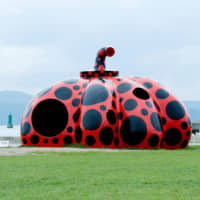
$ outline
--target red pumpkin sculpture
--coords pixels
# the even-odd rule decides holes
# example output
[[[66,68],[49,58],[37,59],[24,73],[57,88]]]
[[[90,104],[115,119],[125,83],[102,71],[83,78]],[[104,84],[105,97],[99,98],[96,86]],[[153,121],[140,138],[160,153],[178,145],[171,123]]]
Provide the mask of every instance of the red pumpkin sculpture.
[[[42,147],[59,147],[68,144],[76,143],[91,147],[125,148],[129,147],[140,148],[165,148],[170,149],[183,148],[187,147],[191,133],[191,123],[184,105],[170,93],[167,89],[160,85],[155,81],[144,78],[129,77],[123,78],[118,78],[118,71],[105,71],[105,60],[106,56],[113,56],[115,51],[112,47],[101,49],[98,53],[95,64],[95,71],[85,71],[80,73],[81,78],[61,82],[41,92],[32,99],[27,108],[24,114],[22,122],[21,135],[23,145],[34,145]]]

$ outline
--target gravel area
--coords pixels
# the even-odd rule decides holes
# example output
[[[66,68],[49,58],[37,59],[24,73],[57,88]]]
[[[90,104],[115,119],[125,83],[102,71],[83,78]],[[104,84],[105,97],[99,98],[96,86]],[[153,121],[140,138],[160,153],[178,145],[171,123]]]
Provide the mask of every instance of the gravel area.
[[[21,147],[19,148],[0,148],[0,156],[19,156],[28,154],[37,155],[38,155],[37,152],[43,152],[48,154],[48,152],[87,152],[91,151],[95,152],[99,151],[104,152],[110,152],[133,151],[139,151],[141,150],[131,149],[107,149],[89,148],[54,148],[45,148],[31,147],[25,148]]]

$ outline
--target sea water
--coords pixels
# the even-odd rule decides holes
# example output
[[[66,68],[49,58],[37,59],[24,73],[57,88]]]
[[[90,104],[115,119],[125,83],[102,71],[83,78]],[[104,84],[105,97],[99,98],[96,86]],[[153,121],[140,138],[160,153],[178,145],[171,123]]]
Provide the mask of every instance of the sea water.
[[[20,125],[14,125],[14,127],[12,128],[7,128],[6,124],[5,126],[0,126],[0,137],[20,137]]]

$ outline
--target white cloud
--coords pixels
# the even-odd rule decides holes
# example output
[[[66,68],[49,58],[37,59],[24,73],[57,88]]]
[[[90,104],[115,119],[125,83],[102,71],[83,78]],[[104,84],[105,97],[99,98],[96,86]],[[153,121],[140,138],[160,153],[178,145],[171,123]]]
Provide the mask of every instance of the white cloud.
[[[34,92],[51,84],[70,77],[79,75],[79,71],[92,68],[97,50],[103,46],[109,44],[116,48],[116,54],[114,58],[107,59],[108,67],[112,69],[116,68],[121,71],[121,75],[139,75],[157,79],[162,82],[175,92],[181,99],[200,99],[200,94],[197,93],[199,82],[199,67],[200,61],[199,57],[200,45],[199,37],[200,33],[199,23],[200,17],[200,3],[196,0],[191,1],[187,0],[170,0],[166,1],[154,0],[105,0],[99,1],[83,0],[28,0],[0,0],[0,66],[1,70],[0,77],[0,90],[11,89],[21,90]],[[187,88],[187,93],[183,90]]]
[[[18,76],[23,73],[28,72],[33,65],[38,61],[42,63],[41,50],[37,48],[31,47],[24,47],[6,46],[0,46],[0,57],[1,71],[0,75],[2,79],[3,77],[7,76],[10,76],[15,77],[13,76]]]

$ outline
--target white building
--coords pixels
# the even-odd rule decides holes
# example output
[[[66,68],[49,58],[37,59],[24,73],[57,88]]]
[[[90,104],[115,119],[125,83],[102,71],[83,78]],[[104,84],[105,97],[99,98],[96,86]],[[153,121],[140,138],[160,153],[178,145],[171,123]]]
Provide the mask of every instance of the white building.
[[[196,134],[200,134],[200,121],[193,121],[192,124],[192,133],[196,135]]]

